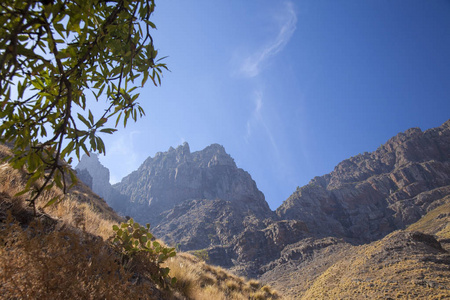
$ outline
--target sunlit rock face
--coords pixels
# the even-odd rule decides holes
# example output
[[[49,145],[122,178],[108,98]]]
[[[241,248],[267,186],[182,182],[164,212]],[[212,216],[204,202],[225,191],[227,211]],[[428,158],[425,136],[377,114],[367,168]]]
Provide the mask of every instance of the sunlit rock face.
[[[215,244],[223,244],[230,243],[233,236],[242,231],[246,223],[255,223],[257,227],[262,227],[262,220],[275,217],[264,198],[249,174],[236,166],[234,161],[221,145],[213,144],[200,151],[190,153],[189,144],[185,143],[175,149],[171,147],[167,152],[159,152],[153,157],[147,158],[140,167],[113,187],[119,193],[107,200],[121,213],[130,216],[141,222],[151,223],[154,232],[170,243],[178,243],[186,249],[197,249]]]
[[[303,220],[311,232],[334,236],[354,238],[363,241],[375,240],[384,236],[388,233],[412,223],[438,204],[435,200],[441,199],[450,193],[450,120],[441,126],[423,132],[417,128],[413,128],[397,135],[373,152],[361,154],[343,161],[329,174],[315,178],[307,185],[294,192],[276,211],[280,218]]]

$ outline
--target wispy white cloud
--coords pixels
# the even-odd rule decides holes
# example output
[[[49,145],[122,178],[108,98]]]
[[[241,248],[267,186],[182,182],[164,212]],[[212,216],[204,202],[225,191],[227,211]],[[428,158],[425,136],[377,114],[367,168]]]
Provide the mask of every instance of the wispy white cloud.
[[[262,112],[264,103],[263,102],[263,92],[260,90],[255,90],[253,99],[254,103],[254,108],[249,119],[248,120],[246,126],[246,133],[245,140],[248,142],[252,134],[254,129],[262,128],[270,143],[273,149],[278,156],[278,152],[279,153],[277,144],[274,137],[263,116]]]
[[[262,117],[261,112],[263,104],[262,96],[262,92],[260,91],[255,91],[254,94],[253,100],[255,105],[249,118],[247,121],[246,128],[246,133],[245,138],[247,142],[251,135],[254,127],[256,126],[256,123],[260,123],[262,121]]]
[[[296,29],[297,19],[293,3],[291,2],[285,2],[285,9],[281,15],[282,23],[277,36],[263,47],[246,58],[244,60],[240,67],[240,73],[247,77],[254,77],[260,74],[262,68],[267,61],[284,49],[291,38]]]

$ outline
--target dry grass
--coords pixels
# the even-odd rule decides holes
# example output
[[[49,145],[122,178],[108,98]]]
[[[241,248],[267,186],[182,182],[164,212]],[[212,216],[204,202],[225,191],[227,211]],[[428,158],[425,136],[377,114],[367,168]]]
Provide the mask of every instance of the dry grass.
[[[92,234],[99,235],[106,240],[112,233],[112,225],[124,221],[110,208],[109,208],[105,201],[95,194],[86,186],[80,181],[68,194],[63,195],[62,191],[55,187],[50,190],[43,193],[36,203],[38,215],[45,214],[66,224],[75,227]],[[0,193],[4,196],[2,202],[0,202],[0,207],[3,212],[3,219],[6,208],[12,209],[14,215],[20,217],[27,208],[26,199],[30,196],[26,194],[18,197],[14,196],[24,189],[26,182],[24,172],[14,169],[6,163],[0,165]],[[59,196],[63,200],[59,203],[46,208],[43,208],[47,202],[55,196]],[[4,156],[10,152],[7,147],[0,145],[0,157]]]
[[[155,299],[157,296],[152,296],[155,285],[148,281],[139,285],[133,282],[134,273],[120,264],[117,257],[101,239],[85,233],[80,233],[69,229],[49,230],[42,222],[34,221],[25,229],[10,216],[0,229],[0,240],[2,247],[0,247],[0,293],[3,299],[137,299]]]
[[[267,286],[261,287],[260,283],[254,280],[247,281],[241,277],[232,274],[222,268],[208,265],[203,261],[192,255],[185,253],[180,253],[165,264],[171,269],[170,275],[177,278],[177,283],[175,287],[180,293],[189,299],[203,299],[207,300],[216,299],[232,300],[257,299],[281,299],[276,291]]]
[[[421,246],[409,245],[405,243],[403,247],[398,243],[393,242],[402,232],[394,232],[382,240],[374,243],[357,247],[345,258],[333,265],[314,281],[307,291],[302,295],[302,299],[450,299],[450,272],[449,268],[450,260],[448,253],[428,250],[419,250]]]
[[[446,239],[450,239],[450,195],[442,199],[442,201],[444,204],[432,210],[415,223],[410,225],[406,230],[413,231],[420,231],[429,234],[433,234],[441,238]]]
[[[145,255],[134,257],[128,264],[122,265],[120,257],[105,240],[112,235],[112,226],[121,220],[100,198],[81,185],[75,188],[70,194],[62,195],[62,192],[55,188],[45,193],[37,203],[38,213],[34,218],[32,211],[26,204],[27,195],[15,196],[25,185],[24,173],[5,164],[0,164],[0,293],[2,299],[157,299],[164,295],[171,299],[171,294],[161,290],[152,278],[155,266]],[[45,209],[43,207],[47,201],[57,195],[64,197],[62,202]],[[0,155],[4,154],[5,149],[0,148]]]

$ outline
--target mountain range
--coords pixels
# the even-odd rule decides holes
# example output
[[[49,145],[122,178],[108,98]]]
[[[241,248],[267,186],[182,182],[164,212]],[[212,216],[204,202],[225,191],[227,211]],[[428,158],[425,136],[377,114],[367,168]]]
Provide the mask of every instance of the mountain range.
[[[340,162],[331,173],[312,179],[309,184],[299,188],[274,211],[270,209],[262,193],[247,172],[239,168],[221,145],[214,144],[196,152],[191,152],[187,143],[146,159],[139,168],[114,185],[109,185],[109,171],[101,165],[96,155],[84,156],[76,168],[81,178],[115,210],[123,215],[132,217],[140,222],[151,224],[153,233],[166,242],[184,251],[202,251],[209,263],[228,268],[240,275],[259,279],[272,285],[288,297],[325,298],[348,293],[354,297],[357,289],[366,296],[369,290],[380,289],[395,291],[395,284],[411,285],[410,291],[400,290],[406,296],[417,287],[431,288],[443,295],[450,295],[449,277],[450,257],[448,253],[450,240],[450,120],[439,127],[423,131],[418,128],[412,128],[393,137],[373,152],[360,154]]]

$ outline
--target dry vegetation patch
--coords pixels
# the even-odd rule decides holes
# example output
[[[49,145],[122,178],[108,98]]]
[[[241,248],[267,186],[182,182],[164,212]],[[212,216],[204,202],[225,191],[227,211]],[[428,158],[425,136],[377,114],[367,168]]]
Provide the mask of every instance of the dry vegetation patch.
[[[150,281],[138,282],[134,281],[135,272],[119,263],[117,254],[100,238],[87,233],[66,228],[53,228],[37,219],[28,224],[19,224],[10,214],[6,221],[1,223],[0,238],[0,293],[4,299],[156,299],[157,286]]]
[[[449,240],[450,243],[450,196],[445,196],[440,202],[445,203],[430,211],[418,221],[407,228],[407,230],[412,231],[420,231],[425,233],[432,234],[436,235],[439,239],[445,240]]]
[[[167,261],[166,264],[170,269],[170,275],[177,278],[177,282],[175,288],[188,299],[202,299],[209,300],[213,299],[224,300],[233,299],[237,300],[252,299],[281,299],[280,295],[274,290],[268,286],[263,286],[259,281],[253,280],[247,281],[243,278],[232,274],[222,268],[209,265],[200,259],[190,254],[180,252],[177,256]]]
[[[417,232],[407,232],[399,231],[391,234],[379,241],[370,244],[357,247],[344,259],[338,262],[326,270],[303,295],[302,299],[448,299],[450,295],[450,255],[440,247],[439,243],[430,236]]]

